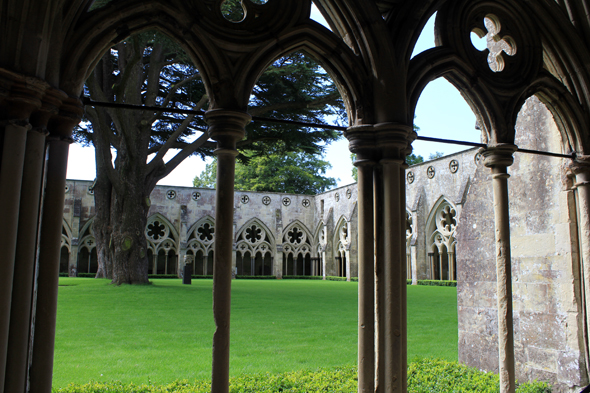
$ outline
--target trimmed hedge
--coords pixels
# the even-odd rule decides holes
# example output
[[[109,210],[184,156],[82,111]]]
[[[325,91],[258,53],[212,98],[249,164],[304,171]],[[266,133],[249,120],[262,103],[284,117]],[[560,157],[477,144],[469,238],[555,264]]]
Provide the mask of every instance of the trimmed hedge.
[[[495,393],[499,392],[499,375],[492,373],[488,373],[454,362],[450,362],[438,359],[426,358],[424,359],[416,359],[408,365],[408,391],[414,393],[447,392],[466,392]],[[536,382],[529,383],[517,384],[516,393],[551,393],[551,388],[546,382]]]
[[[306,370],[275,374],[259,374],[238,376],[230,379],[230,393],[321,392],[357,392],[357,371],[355,365],[326,370],[322,369],[311,371]],[[408,392],[413,393],[450,392],[464,392],[495,393],[499,392],[499,378],[497,374],[483,372],[457,363],[434,359],[418,359],[408,364]],[[93,382],[83,385],[71,384],[67,387],[54,390],[55,393],[204,393],[210,392],[210,383],[206,381],[193,381],[181,380],[165,385],[144,384],[140,385],[130,384],[126,385],[119,382]],[[551,393],[550,385],[540,382],[518,384],[516,393]]]
[[[456,287],[457,285],[457,281],[450,281],[442,280],[444,281],[438,280],[417,280],[417,285],[434,286],[445,286]]]

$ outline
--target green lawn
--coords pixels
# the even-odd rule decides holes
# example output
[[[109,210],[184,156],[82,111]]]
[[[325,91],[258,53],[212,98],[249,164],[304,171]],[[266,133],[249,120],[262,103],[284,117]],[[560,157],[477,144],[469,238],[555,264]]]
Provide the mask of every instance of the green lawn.
[[[166,383],[178,379],[209,379],[211,371],[211,346],[213,331],[211,280],[193,280],[192,286],[183,286],[180,280],[154,280],[151,286],[110,286],[107,280],[76,278],[60,278],[54,375],[54,387],[62,387],[71,382],[84,383],[90,380],[104,381],[117,380],[140,383]],[[357,283],[301,280],[234,280],[232,284],[232,322],[231,374],[277,372],[354,364],[356,360],[357,320]],[[451,360],[457,360],[457,328],[456,287],[408,286],[408,358],[430,356]]]

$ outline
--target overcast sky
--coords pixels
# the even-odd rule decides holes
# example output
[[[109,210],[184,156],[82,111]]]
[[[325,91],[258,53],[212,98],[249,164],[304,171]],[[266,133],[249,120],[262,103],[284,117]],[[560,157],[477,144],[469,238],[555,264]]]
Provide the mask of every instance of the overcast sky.
[[[420,128],[419,135],[476,142],[480,142],[480,132],[475,130],[475,116],[457,90],[444,79],[441,78],[432,82],[426,87],[419,100],[416,112],[415,124]],[[339,179],[337,185],[342,186],[353,182],[351,173],[352,165],[348,148],[348,143],[343,137],[341,141],[334,143],[328,148],[325,159],[332,164],[332,168],[326,175]],[[94,148],[85,148],[73,143],[70,149],[67,177],[71,179],[93,180],[95,176]],[[168,176],[158,183],[162,185],[191,186],[193,178],[205,168],[205,162],[196,157],[189,157]],[[453,145],[417,141],[413,143],[414,153],[427,159],[429,155],[435,152],[442,152],[446,155],[465,149],[465,147]],[[428,23],[419,39],[414,55],[434,46],[434,17]],[[314,7],[311,17],[321,23],[323,19]]]

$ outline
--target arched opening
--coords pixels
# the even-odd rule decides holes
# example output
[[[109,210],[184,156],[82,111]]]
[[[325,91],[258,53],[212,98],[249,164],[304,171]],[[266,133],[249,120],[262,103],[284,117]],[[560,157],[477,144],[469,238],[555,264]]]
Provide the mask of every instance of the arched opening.
[[[67,246],[62,246],[60,252],[60,254],[59,273],[69,273],[69,264],[70,252]]]

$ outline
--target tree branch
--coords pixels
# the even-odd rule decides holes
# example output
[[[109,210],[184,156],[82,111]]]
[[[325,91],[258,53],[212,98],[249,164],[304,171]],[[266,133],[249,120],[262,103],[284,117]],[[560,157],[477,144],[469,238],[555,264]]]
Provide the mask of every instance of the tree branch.
[[[249,108],[248,111],[252,116],[259,116],[270,113],[275,111],[279,111],[285,109],[292,110],[296,110],[306,108],[313,108],[322,107],[331,102],[339,98],[341,96],[337,91],[313,100],[306,102],[287,102],[268,106],[252,107]]]
[[[158,162],[163,160],[164,155],[167,153],[173,143],[177,141],[177,140],[187,128],[192,121],[193,121],[194,115],[191,115],[186,117],[182,123],[168,139],[164,145],[159,150],[156,156],[147,166],[147,172],[149,173],[153,170],[154,166],[158,165]],[[198,110],[207,102],[208,98],[205,94],[192,110]],[[208,135],[205,131],[202,135]]]

